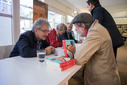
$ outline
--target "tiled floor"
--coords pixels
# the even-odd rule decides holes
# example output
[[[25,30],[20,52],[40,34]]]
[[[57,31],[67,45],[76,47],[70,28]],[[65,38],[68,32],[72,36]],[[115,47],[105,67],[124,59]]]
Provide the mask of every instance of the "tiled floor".
[[[119,48],[117,54],[117,60],[119,72],[121,80],[121,85],[127,85],[127,46],[123,46]],[[70,81],[72,82],[69,82],[69,85],[83,85],[81,83],[76,80],[72,78]]]

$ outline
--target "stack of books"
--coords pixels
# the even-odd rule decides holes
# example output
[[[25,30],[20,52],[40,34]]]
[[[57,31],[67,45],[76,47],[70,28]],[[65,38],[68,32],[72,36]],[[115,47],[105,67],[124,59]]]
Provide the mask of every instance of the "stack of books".
[[[75,65],[76,61],[76,59],[73,59],[65,57],[55,57],[53,58],[48,58],[46,61],[48,67],[51,68],[55,69],[56,70],[63,71]]]
[[[51,57],[46,60],[47,66],[50,68],[54,68],[52,69],[63,71],[75,65],[76,63],[76,59],[74,59],[74,54],[76,50],[75,51],[76,47],[75,49],[75,44],[74,40],[64,40],[62,41],[63,45],[64,51],[65,56],[57,56]]]

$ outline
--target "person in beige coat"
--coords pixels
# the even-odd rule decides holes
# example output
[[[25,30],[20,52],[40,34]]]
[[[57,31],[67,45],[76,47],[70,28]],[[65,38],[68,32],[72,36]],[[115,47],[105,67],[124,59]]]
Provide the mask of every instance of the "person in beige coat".
[[[112,41],[110,36],[107,30],[96,20],[93,23],[92,20],[92,16],[90,14],[86,13],[82,13],[78,15],[72,20],[72,22],[75,26],[77,31],[81,37],[86,36],[86,40],[80,45],[79,50],[75,53],[75,57],[77,60],[77,64],[85,65],[84,75],[84,79],[85,85],[121,85],[119,76],[116,62],[113,51]]]

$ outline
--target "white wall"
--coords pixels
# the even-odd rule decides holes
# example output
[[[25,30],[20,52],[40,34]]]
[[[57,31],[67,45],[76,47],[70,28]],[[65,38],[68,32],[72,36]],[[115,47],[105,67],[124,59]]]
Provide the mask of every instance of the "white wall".
[[[118,24],[127,24],[127,18],[114,18],[114,19],[117,25]]]
[[[122,12],[112,13],[112,17],[113,16],[116,23],[119,24],[127,24],[127,11],[120,11]]]
[[[13,11],[13,46],[15,44],[19,37],[20,31],[20,0],[13,0],[13,8],[14,6]]]

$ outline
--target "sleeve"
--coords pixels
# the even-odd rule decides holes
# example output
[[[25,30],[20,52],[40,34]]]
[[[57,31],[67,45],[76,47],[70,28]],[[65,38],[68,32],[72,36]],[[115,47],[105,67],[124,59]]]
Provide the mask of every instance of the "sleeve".
[[[70,35],[70,38],[74,40],[76,44],[77,43],[79,42],[76,40],[75,41],[75,36],[73,30]]]
[[[102,8],[98,8],[93,11],[93,15],[91,16],[93,16],[93,20],[97,19],[101,25],[103,22],[104,17],[103,14],[103,9]]]
[[[41,49],[45,48],[51,45],[45,40],[42,40],[40,46],[41,44]]]
[[[67,35],[68,37],[67,32],[66,32],[64,33],[63,34],[59,36],[60,42],[62,42],[62,40],[68,40],[68,39]]]
[[[19,54],[23,57],[27,58],[28,57],[36,57],[37,56],[36,51],[36,49],[30,47],[28,38],[24,35],[21,35],[17,44],[19,52]]]
[[[93,32],[88,34],[86,39],[84,43],[83,43],[76,49],[75,58],[76,60],[77,58],[77,63],[82,65],[86,64],[95,53],[96,52],[99,50],[102,42],[101,43],[101,39],[96,32]]]

